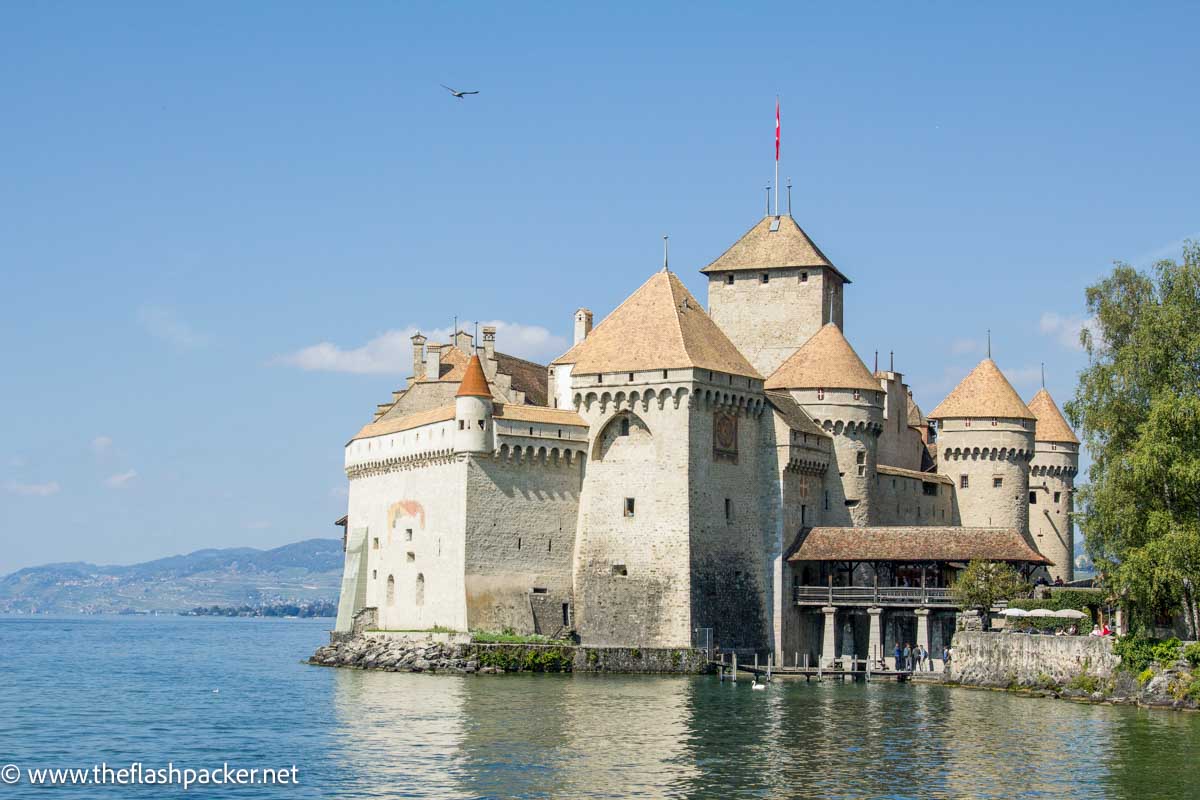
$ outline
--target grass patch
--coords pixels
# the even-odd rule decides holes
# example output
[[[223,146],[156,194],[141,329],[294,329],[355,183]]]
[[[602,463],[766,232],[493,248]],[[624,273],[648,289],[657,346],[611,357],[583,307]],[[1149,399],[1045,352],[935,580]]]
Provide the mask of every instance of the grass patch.
[[[450,634],[459,632],[454,629],[443,626],[433,626],[435,627],[424,629],[368,629],[368,632],[373,633],[377,632],[384,633],[412,633],[429,634],[433,633],[440,634]]]
[[[539,634],[519,635],[508,629],[502,632],[486,631],[475,631],[471,633],[472,642],[484,644],[524,644],[569,646],[574,644],[567,640],[553,638]]]

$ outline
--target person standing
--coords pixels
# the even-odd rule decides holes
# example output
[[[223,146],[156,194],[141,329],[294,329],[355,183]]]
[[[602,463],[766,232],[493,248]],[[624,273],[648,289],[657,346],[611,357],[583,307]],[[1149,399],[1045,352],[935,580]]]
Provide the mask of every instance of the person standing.
[[[943,647],[943,672],[948,674],[950,666],[952,651],[948,645]]]
[[[922,646],[919,644],[913,648],[913,656],[915,667],[915,671],[920,672],[922,669],[923,653]]]
[[[903,669],[902,652],[901,642],[897,641],[894,650],[894,661],[893,670],[900,671]]]
[[[906,643],[903,650],[904,668],[906,671],[911,672],[913,667],[913,656],[911,643]]]

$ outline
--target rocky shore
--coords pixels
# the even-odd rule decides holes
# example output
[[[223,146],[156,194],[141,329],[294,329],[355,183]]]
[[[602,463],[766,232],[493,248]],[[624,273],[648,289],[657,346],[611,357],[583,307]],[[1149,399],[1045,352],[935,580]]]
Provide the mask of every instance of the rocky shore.
[[[336,640],[318,649],[308,661],[311,665],[402,672],[452,674],[498,674],[508,672],[599,672],[637,674],[699,674],[712,670],[705,650],[658,648],[660,649],[574,646],[569,644],[502,644],[465,641],[440,641],[429,638],[406,638],[368,632]]]
[[[451,674],[486,674],[504,672],[498,667],[480,664],[477,658],[470,658],[471,645],[442,642],[394,639],[381,640],[359,637],[323,646],[307,661],[314,665],[416,673],[427,672]]]

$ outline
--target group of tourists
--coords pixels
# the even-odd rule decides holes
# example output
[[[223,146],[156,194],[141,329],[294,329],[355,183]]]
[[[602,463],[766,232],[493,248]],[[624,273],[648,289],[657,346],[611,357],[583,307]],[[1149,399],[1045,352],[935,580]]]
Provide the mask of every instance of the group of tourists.
[[[928,671],[932,672],[934,668],[933,657],[927,648],[919,644],[914,647],[911,643],[902,644],[897,641],[894,651],[895,670],[913,672]],[[948,667],[951,656],[950,647],[943,647],[942,658],[944,672]]]

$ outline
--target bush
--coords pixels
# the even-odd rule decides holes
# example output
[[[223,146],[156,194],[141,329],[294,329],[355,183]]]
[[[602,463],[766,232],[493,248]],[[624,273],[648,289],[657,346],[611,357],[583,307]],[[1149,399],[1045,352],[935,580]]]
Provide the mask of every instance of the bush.
[[[1121,657],[1124,668],[1132,672],[1142,672],[1155,663],[1172,664],[1180,658],[1181,644],[1178,639],[1173,638],[1162,641],[1128,635],[1117,640],[1114,645],[1114,652]]]
[[[573,656],[571,652],[558,647],[544,648],[480,648],[475,655],[480,665],[498,668],[506,672],[517,671],[542,672],[570,672],[573,668]]]
[[[1093,694],[1101,689],[1101,683],[1099,679],[1094,676],[1081,673],[1070,680],[1067,685],[1067,688]]]
[[[511,628],[505,628],[502,632],[486,631],[475,631],[471,634],[473,642],[480,643],[515,644],[541,644],[570,645],[571,642],[538,634],[524,635],[519,635]]]
[[[1138,685],[1145,686],[1153,678],[1154,674],[1153,669],[1148,667],[1140,672],[1137,677]]]
[[[1200,667],[1200,642],[1196,642],[1188,645],[1182,651],[1182,656],[1193,668]]]

